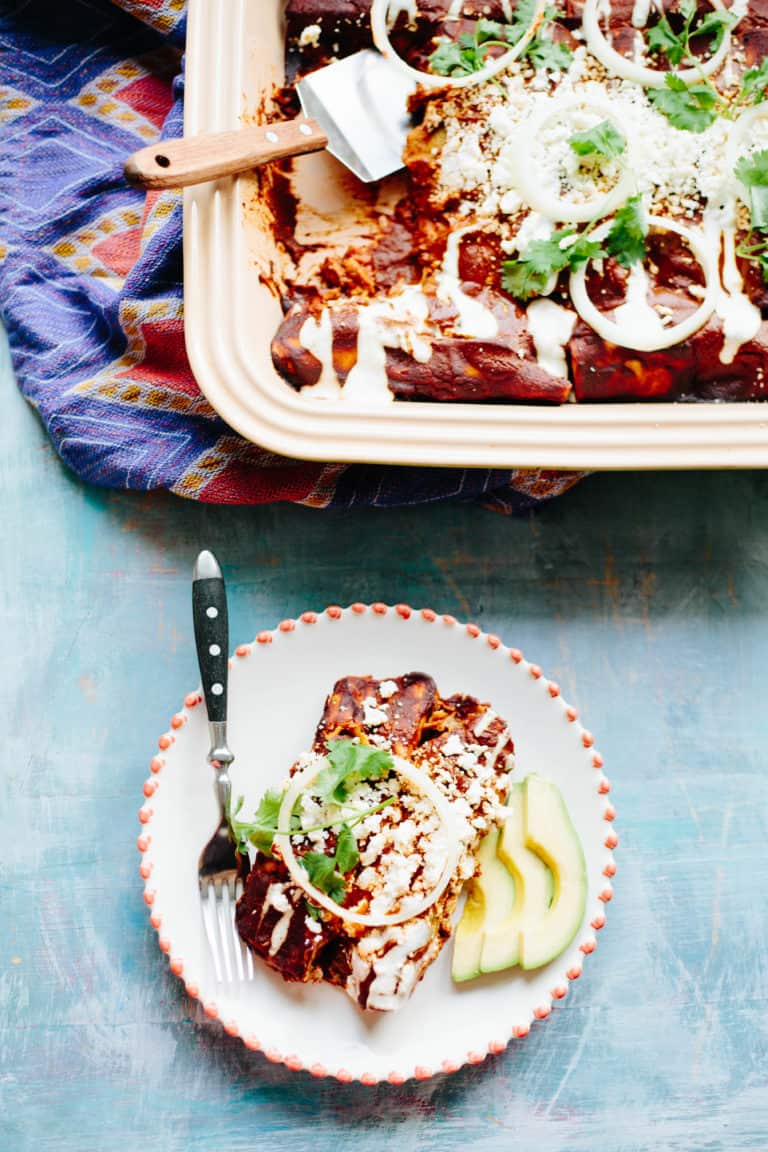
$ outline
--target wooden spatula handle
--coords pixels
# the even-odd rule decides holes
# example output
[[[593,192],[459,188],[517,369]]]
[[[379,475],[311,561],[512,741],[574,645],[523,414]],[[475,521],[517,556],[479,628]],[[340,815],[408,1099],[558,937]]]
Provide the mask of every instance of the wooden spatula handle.
[[[293,120],[243,128],[239,130],[179,139],[159,141],[130,155],[123,172],[130,183],[151,189],[186,186],[225,176],[238,174],[274,160],[321,150],[327,145],[327,138],[316,121],[306,117],[300,117]]]

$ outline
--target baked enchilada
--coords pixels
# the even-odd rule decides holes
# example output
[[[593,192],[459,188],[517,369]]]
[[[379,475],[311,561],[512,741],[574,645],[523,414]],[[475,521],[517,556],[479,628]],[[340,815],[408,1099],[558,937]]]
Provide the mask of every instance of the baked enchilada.
[[[274,364],[288,384],[320,399],[377,406],[406,400],[554,403],[614,400],[758,400],[764,398],[768,338],[768,3],[637,0],[568,0],[557,8],[536,0],[400,0],[373,4],[366,0],[288,0],[286,12],[290,79],[373,42],[419,77],[403,173],[373,188],[354,187],[367,221],[346,250],[323,251],[296,227],[296,198],[289,167],[260,176],[286,258],[276,282],[286,313],[272,346]],[[286,111],[294,100],[290,83],[278,98]]]

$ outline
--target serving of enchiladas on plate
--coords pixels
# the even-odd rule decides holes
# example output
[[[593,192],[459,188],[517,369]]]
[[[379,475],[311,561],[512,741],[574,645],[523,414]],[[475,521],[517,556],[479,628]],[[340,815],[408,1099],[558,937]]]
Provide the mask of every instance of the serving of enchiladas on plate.
[[[274,830],[269,823],[269,797],[260,804],[261,818],[254,825],[235,819],[234,828],[242,845],[256,843],[259,849],[238,908],[237,923],[241,936],[267,964],[289,981],[324,981],[342,987],[360,1007],[386,1012],[401,1006],[451,934],[451,921],[461,889],[477,867],[475,853],[483,835],[502,821],[514,756],[510,730],[491,708],[468,696],[439,697],[433,678],[418,672],[395,678],[346,677],[337,682],[327,700],[312,749],[298,759],[284,793],[273,793]],[[287,824],[293,807],[293,834],[279,836],[280,812]]]
[[[432,676],[410,673],[397,677],[347,676],[337,681],[327,699],[311,750],[298,757],[282,790],[265,792],[251,820],[240,819],[242,803],[230,817],[230,831],[247,876],[236,914],[237,929],[245,944],[288,983],[326,983],[342,988],[361,1009],[387,1013],[402,1008],[452,935],[454,914],[468,880],[467,901],[455,934],[452,975],[457,984],[510,968],[538,969],[566,950],[582,923],[587,892],[585,854],[557,786],[537,773],[513,784],[514,746],[509,726],[490,705],[464,693],[441,698]]]
[[[228,1033],[290,1066],[370,1083],[453,1070],[522,1037],[566,998],[606,924],[618,841],[602,755],[555,683],[498,638],[428,609],[359,604],[306,613],[236,648],[228,684],[232,795],[229,826],[240,853],[244,886],[235,914],[248,978],[219,979],[201,916],[197,861],[217,816],[210,774],[200,770],[210,740],[202,693],[193,691],[160,739],[145,787],[138,844],[147,905],[171,969]]]
[[[570,0],[557,7],[535,0],[375,0],[287,0],[288,77],[292,80],[372,42],[417,81],[403,173],[370,187],[346,181],[364,222],[345,248],[322,246],[306,227],[287,166],[262,178],[285,257],[275,278],[285,314],[271,345],[279,375],[304,396],[378,407],[396,401],[521,402],[536,404],[615,400],[759,400],[764,396],[768,338],[768,5],[753,3]],[[291,108],[291,84],[279,94],[282,108]]]

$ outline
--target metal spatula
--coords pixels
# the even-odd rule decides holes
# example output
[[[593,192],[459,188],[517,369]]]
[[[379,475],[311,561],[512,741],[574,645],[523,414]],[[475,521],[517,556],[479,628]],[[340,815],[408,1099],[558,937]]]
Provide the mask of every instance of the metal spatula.
[[[406,102],[415,85],[412,79],[376,51],[367,49],[312,73],[298,83],[297,88],[304,115],[295,119],[227,132],[159,142],[132,154],[125,166],[125,177],[132,183],[153,189],[184,186],[243,172],[274,160],[327,149],[365,183],[378,180],[402,167],[402,156],[410,123]]]

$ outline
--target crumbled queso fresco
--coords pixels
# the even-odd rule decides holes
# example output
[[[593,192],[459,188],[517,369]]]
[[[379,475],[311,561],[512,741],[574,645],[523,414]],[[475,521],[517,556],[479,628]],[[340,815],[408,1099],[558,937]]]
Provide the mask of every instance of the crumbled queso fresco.
[[[460,215],[500,219],[507,222],[508,240],[516,233],[528,209],[519,193],[518,159],[523,154],[542,187],[577,203],[609,190],[618,177],[618,164],[583,165],[568,144],[571,135],[607,119],[623,128],[628,151],[622,162],[631,169],[649,210],[659,214],[694,219],[707,202],[732,189],[732,168],[726,157],[729,122],[720,118],[701,134],[677,129],[650,102],[645,89],[630,81],[611,76],[579,45],[567,72],[546,74],[546,87],[538,90],[525,65],[512,66],[496,85],[450,93],[429,107],[426,115],[441,119],[447,137],[438,157],[439,169],[433,197],[436,205],[460,193]],[[469,100],[472,104],[472,117],[467,116]],[[537,131],[530,132],[531,123],[537,123]]]
[[[368,895],[364,911],[388,917],[418,906],[437,884],[445,867],[452,844],[431,801],[411,784],[393,773],[385,780],[358,784],[344,804],[348,820],[395,797],[397,802],[378,812],[370,813],[354,826],[360,859],[353,885]],[[498,770],[495,749],[464,743],[457,734],[447,738],[442,749],[443,761],[423,765],[449,799],[461,848],[456,870],[463,880],[471,876],[475,868],[473,849],[476,838],[503,819],[503,791],[511,765],[504,763],[501,775]],[[301,796],[299,814],[302,828],[312,829],[339,816],[337,806],[325,804],[307,792]],[[334,835],[334,829],[311,831],[294,839],[297,853],[305,849],[328,851]],[[325,758],[313,755],[301,758],[301,768],[315,761],[320,769]]]
[[[476,868],[475,852],[482,835],[504,819],[510,772],[514,764],[509,730],[490,708],[475,723],[476,740],[465,740],[457,732],[434,739],[416,749],[411,762],[429,775],[449,801],[455,827],[449,832],[444,828],[431,800],[394,771],[386,780],[359,783],[344,804],[349,820],[394,797],[396,802],[363,818],[354,828],[360,862],[348,880],[348,888],[360,898],[346,906],[377,916],[392,916],[415,908],[437,885],[458,840],[456,864],[444,898],[412,918],[396,925],[369,928],[348,924],[345,930],[352,937],[351,972],[345,990],[356,1000],[365,985],[367,1007],[389,1011],[407,999],[421,975],[440,950],[439,925],[448,926],[458,892]],[[306,834],[294,837],[296,855],[309,850],[327,853],[332,847],[334,830],[312,830],[338,816],[338,808],[313,797],[309,791],[301,795],[298,816]],[[379,696],[384,699],[364,701],[371,713],[382,711],[387,715],[387,700],[393,694],[384,680]],[[315,763],[320,771],[327,761],[317,753],[306,753],[296,763],[299,770]],[[307,930],[317,932],[317,925],[308,917]],[[378,746],[388,746],[388,741],[379,736]]]

